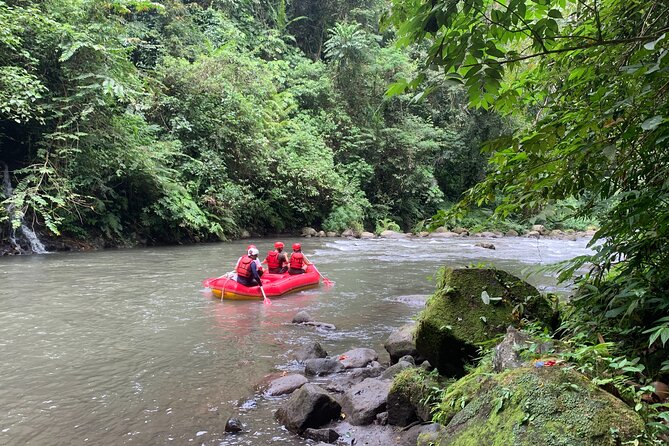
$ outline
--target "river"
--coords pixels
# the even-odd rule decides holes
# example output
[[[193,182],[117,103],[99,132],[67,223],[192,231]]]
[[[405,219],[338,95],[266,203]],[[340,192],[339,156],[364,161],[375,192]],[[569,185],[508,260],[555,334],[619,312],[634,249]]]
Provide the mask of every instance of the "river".
[[[268,374],[300,370],[291,360],[291,351],[308,342],[317,341],[333,356],[353,347],[370,347],[379,352],[381,362],[389,360],[382,346],[390,332],[413,318],[435,287],[431,277],[441,265],[457,266],[489,264],[523,277],[542,290],[563,292],[548,272],[525,275],[532,268],[588,253],[587,240],[567,241],[514,238],[492,239],[461,238],[390,240],[302,239],[303,251],[334,284],[273,300],[271,307],[259,301],[220,301],[201,291],[203,278],[219,276],[231,268],[249,241],[176,247],[143,248],[0,258],[0,444],[9,445],[131,445],[306,445],[307,441],[295,437],[273,421],[272,413],[279,402],[265,400],[255,388]],[[337,325],[334,332],[289,324],[293,316],[303,308],[317,320]],[[240,418],[248,432],[236,436],[223,433],[226,420],[232,416]],[[254,240],[262,252],[271,248],[273,240]],[[496,251],[474,245],[482,240],[495,244]],[[287,246],[298,239],[283,239]]]

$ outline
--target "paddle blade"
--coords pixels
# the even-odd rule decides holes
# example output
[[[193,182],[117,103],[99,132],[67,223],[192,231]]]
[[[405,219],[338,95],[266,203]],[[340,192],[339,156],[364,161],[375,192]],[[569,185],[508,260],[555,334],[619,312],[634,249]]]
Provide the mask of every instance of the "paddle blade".
[[[260,286],[260,289],[263,296],[263,304],[268,306],[273,304],[272,303],[271,300],[268,298],[262,286]]]
[[[323,283],[327,286],[329,287],[334,285],[335,282],[331,281],[321,273],[320,272],[316,267],[316,266],[312,264],[314,269],[319,275],[323,280]]]

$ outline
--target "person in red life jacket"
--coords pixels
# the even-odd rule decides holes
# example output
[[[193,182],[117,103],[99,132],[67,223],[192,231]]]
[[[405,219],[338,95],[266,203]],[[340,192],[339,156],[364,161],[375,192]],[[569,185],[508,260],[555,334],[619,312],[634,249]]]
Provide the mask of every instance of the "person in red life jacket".
[[[288,273],[291,275],[302,274],[306,272],[307,267],[310,263],[302,253],[301,250],[301,245],[298,243],[294,243],[292,246],[293,252],[290,257]]]
[[[263,272],[264,272],[261,263],[259,259],[256,259],[255,263],[259,271],[260,276],[262,276]],[[253,244],[249,244],[247,248],[247,254],[252,248],[256,248],[257,247]],[[235,273],[239,265],[240,261],[245,257],[241,256],[238,260],[235,267]]]
[[[257,285],[261,285],[260,277],[262,273],[262,268],[257,268],[257,257],[259,253],[258,248],[252,248],[248,250],[248,255],[242,256],[236,269],[237,275],[237,282],[243,285],[251,287]]]
[[[262,262],[267,264],[269,273],[279,274],[284,273],[288,270],[288,259],[286,253],[283,252],[284,244],[281,242],[274,242],[275,251],[269,251],[266,257]]]

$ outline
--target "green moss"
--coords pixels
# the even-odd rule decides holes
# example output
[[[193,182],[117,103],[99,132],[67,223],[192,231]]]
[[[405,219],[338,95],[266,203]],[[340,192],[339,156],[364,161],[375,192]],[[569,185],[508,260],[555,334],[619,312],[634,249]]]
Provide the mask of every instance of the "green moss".
[[[462,378],[452,383],[444,390],[442,398],[435,412],[435,421],[446,424],[472,400],[479,391],[482,385],[488,378],[492,372],[492,365],[489,357],[485,357],[478,366]]]
[[[569,369],[558,367],[536,369],[530,368],[513,369],[497,375],[478,373],[476,378],[467,377],[453,384],[444,395],[440,408],[450,408],[450,399],[455,395],[474,392],[469,401],[452,416],[437,444],[457,446],[482,445],[498,446],[506,445],[527,446],[540,444],[546,446],[597,445],[614,445],[621,441],[630,441],[643,432],[644,424],[640,417],[621,401],[596,387],[583,376]]]
[[[442,378],[421,368],[413,367],[404,370],[396,375],[391,386],[390,393],[395,393],[403,395],[404,399],[410,402],[417,410],[422,419],[431,419],[432,407],[438,403],[441,397],[442,389],[448,386],[452,382]]]
[[[428,376],[428,372],[422,368],[414,367],[403,370],[394,377],[391,389],[393,391],[404,393],[405,389],[411,388],[417,384],[422,384]]]
[[[508,325],[513,324],[518,325],[520,317],[551,323],[552,309],[548,303],[535,288],[521,280],[503,271],[492,269],[470,269],[440,269],[437,290],[419,316],[416,334],[416,348],[423,355],[445,375],[460,376],[464,375],[464,365],[476,356],[476,345],[484,343],[505,332]],[[493,300],[487,304],[483,302],[481,295],[485,291]]]

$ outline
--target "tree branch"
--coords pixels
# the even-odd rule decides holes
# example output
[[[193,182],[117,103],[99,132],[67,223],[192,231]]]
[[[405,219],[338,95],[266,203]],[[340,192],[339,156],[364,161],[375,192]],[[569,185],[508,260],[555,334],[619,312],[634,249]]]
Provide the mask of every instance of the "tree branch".
[[[534,37],[540,44],[543,50],[544,51],[548,51],[546,47],[545,46],[543,38],[539,35],[535,33],[534,29],[530,27],[528,23],[525,21],[524,17],[521,17],[515,10],[511,10],[512,14],[518,18],[530,31]],[[506,7],[507,5],[502,4],[499,0],[493,0],[495,3],[503,7]]]
[[[638,42],[647,40],[656,39],[663,33],[669,31],[669,27],[666,27],[659,30],[654,34],[625,39],[602,40],[598,40],[593,43],[575,46],[543,51],[511,59],[499,60],[489,60],[484,63],[488,65],[503,65],[552,54],[563,53],[582,49],[586,49],[601,46],[607,46]],[[478,63],[464,65],[460,68],[465,68],[483,65],[483,61]]]
[[[597,30],[597,35],[599,40],[602,40],[602,31],[600,15],[599,10],[597,6],[597,0],[595,0],[594,3],[594,11]]]

